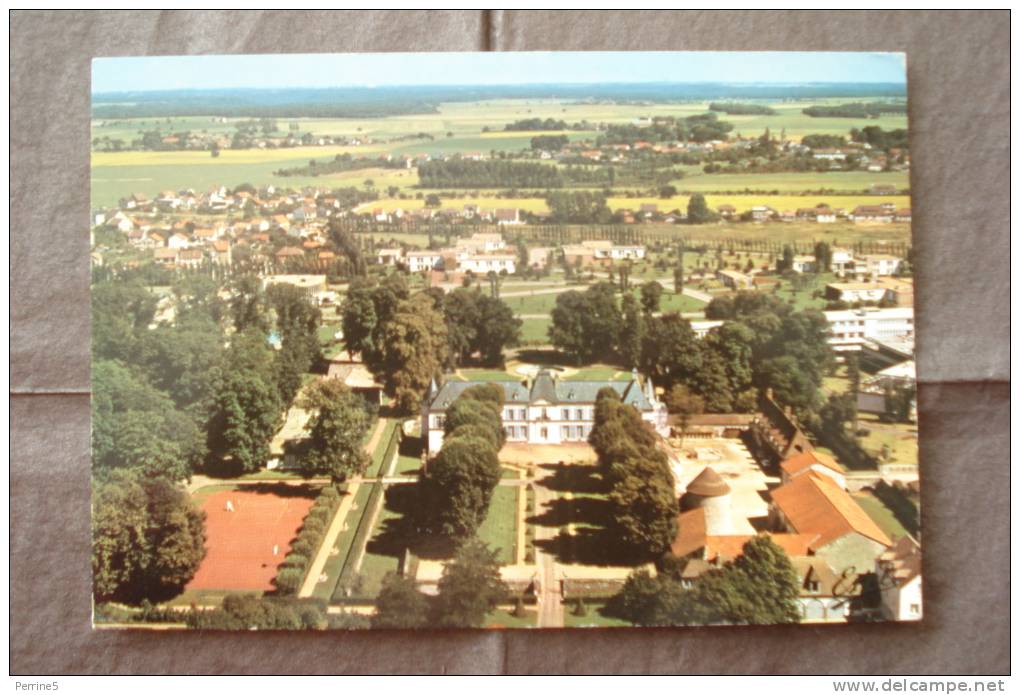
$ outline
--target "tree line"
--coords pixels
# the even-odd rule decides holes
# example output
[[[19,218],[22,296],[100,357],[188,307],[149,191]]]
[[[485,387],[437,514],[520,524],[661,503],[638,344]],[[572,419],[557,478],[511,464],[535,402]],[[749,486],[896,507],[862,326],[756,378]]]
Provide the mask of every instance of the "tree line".
[[[811,117],[876,118],[884,114],[907,114],[907,104],[903,102],[855,102],[835,105],[815,105],[802,109],[802,113]]]
[[[416,412],[427,386],[443,369],[472,362],[487,366],[499,366],[502,362],[504,349],[518,343],[522,323],[505,303],[476,289],[460,288],[447,293],[437,288],[411,295],[403,275],[394,272],[379,281],[363,277],[352,284],[342,308],[342,325],[347,348],[354,353],[358,353],[395,402],[397,411],[410,414]]]

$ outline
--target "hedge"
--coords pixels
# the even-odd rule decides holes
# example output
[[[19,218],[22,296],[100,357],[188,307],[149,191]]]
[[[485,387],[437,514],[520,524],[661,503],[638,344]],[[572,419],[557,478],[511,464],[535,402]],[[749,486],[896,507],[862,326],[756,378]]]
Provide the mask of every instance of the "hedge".
[[[331,485],[327,485],[321,491],[304,519],[296,540],[292,543],[289,551],[274,581],[278,592],[282,595],[291,595],[297,592],[304,581],[308,571],[323,542],[330,522],[340,504],[341,496],[338,490]]]

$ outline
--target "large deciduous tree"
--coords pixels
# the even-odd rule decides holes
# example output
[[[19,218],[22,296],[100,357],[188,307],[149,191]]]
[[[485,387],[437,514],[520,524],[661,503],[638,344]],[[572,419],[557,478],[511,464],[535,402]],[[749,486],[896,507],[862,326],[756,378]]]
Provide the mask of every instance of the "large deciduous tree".
[[[365,407],[365,402],[338,379],[324,379],[316,382],[306,390],[302,404],[304,408],[315,413],[308,424],[309,438],[304,460],[309,470],[329,475],[334,482],[342,482],[351,476],[364,472],[368,462],[368,457],[363,448],[364,439],[371,425],[372,419]]]
[[[438,584],[438,594],[434,603],[434,625],[438,627],[482,627],[487,614],[509,595],[508,588],[501,578],[495,552],[489,549],[480,540],[472,539],[461,547],[454,560],[446,565]]]
[[[372,627],[376,629],[414,629],[428,626],[430,608],[428,598],[418,590],[415,581],[409,577],[404,577],[394,573],[388,573],[383,580],[381,589],[376,601],[376,611],[371,620]]]
[[[193,576],[205,554],[204,514],[196,508],[184,491],[164,479],[148,479],[129,472],[117,472],[93,484],[93,591],[97,601],[120,601],[137,604],[143,600],[163,601],[178,593]]]
[[[382,325],[377,345],[378,354],[369,362],[369,366],[382,383],[387,394],[394,398],[395,406],[400,412],[407,414],[416,412],[428,385],[440,370],[447,357],[447,330],[443,318],[428,295],[418,294],[399,304],[393,317]]]
[[[212,413],[208,426],[208,448],[216,463],[222,464],[228,459],[233,465],[228,467],[252,472],[264,465],[269,455],[269,443],[275,431],[283,409],[275,379],[272,350],[268,347],[261,332],[253,331],[234,336],[224,359],[224,367],[216,384]]]

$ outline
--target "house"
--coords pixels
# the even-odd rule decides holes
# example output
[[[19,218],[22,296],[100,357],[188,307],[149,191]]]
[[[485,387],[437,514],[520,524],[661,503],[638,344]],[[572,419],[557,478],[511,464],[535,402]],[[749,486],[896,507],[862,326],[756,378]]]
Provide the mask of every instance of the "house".
[[[762,206],[753,206],[750,210],[750,217],[753,221],[760,222],[769,220],[776,215],[776,212],[772,209],[766,206]]]
[[[512,254],[474,254],[457,259],[459,269],[466,272],[470,271],[476,274],[486,274],[490,272],[512,274],[516,272],[516,256]]]
[[[597,395],[601,388],[612,388],[619,394],[623,402],[636,408],[644,420],[652,424],[660,434],[666,430],[666,409],[656,396],[651,380],[642,381],[636,374],[632,380],[583,381],[565,381],[556,379],[549,371],[543,369],[529,382],[494,382],[505,390],[502,419],[507,441],[535,444],[558,444],[568,442],[585,442],[594,424],[594,408]],[[433,382],[424,401],[422,412],[422,430],[430,456],[442,447],[446,411],[463,391],[481,382],[447,380],[440,388]]]
[[[594,265],[595,260],[595,250],[587,246],[581,245],[564,245],[562,248],[564,262],[572,267],[581,267]]]
[[[190,242],[187,236],[179,232],[177,232],[170,236],[167,242],[167,247],[173,249],[186,249],[190,246]]]
[[[298,247],[289,246],[291,247],[284,247],[277,251],[274,255],[275,260],[281,263],[289,261],[296,258],[304,258],[304,250]]]
[[[845,469],[832,457],[816,450],[796,454],[785,460],[780,464],[782,484],[788,483],[802,475],[812,472],[829,477],[842,489],[846,490],[846,480]]]
[[[896,256],[889,254],[867,254],[859,256],[854,260],[853,269],[854,274],[859,276],[868,275],[878,277],[893,275],[898,272],[902,264],[902,259]]]
[[[736,214],[736,209],[734,205],[728,204],[724,204],[719,206],[718,206],[717,210],[720,216],[724,219],[728,220],[733,218]]]
[[[131,218],[121,211],[118,211],[114,214],[104,221],[105,226],[115,228],[121,232],[128,233],[136,227],[135,223]]]
[[[894,210],[886,206],[859,206],[853,209],[851,217],[854,223],[880,223],[887,224],[893,222],[895,215]]]
[[[643,259],[646,254],[646,248],[642,245],[614,245],[609,250],[609,257],[614,260],[623,259]]]
[[[830,253],[831,253],[830,262],[830,269],[837,274],[842,275],[852,268],[854,257],[852,250],[839,247],[832,247]]]
[[[179,251],[176,264],[181,267],[187,267],[194,268],[202,265],[204,258],[204,254],[201,248],[188,248]]]
[[[911,208],[903,208],[897,209],[894,213],[894,222],[902,222],[909,223],[912,221]]]
[[[387,265],[392,266],[400,263],[403,259],[404,250],[400,248],[385,248],[377,250],[376,255],[377,263],[381,265]]]
[[[698,338],[703,338],[714,328],[723,325],[724,321],[720,320],[695,320],[690,322],[691,326]]]
[[[799,591],[797,600],[802,622],[807,623],[817,623],[846,622],[850,615],[852,599],[861,593],[855,573],[837,573],[822,558],[806,556],[793,556],[789,558],[798,579]]]
[[[832,162],[835,161],[841,162],[846,160],[847,154],[841,150],[829,148],[820,148],[812,151],[812,156],[814,159],[828,161]]]
[[[431,270],[443,267],[443,257],[441,253],[437,251],[410,251],[406,253],[404,260],[410,272],[419,272],[425,270]]]
[[[552,252],[552,248],[546,247],[528,247],[527,251],[528,257],[527,262],[529,267],[535,269],[543,269],[548,266]]]
[[[833,223],[837,221],[837,216],[835,212],[825,204],[820,204],[813,208],[801,208],[796,210],[795,217],[798,219],[820,223]]]
[[[896,338],[914,338],[914,316],[912,307],[876,308],[867,308],[823,312],[830,327],[829,345],[837,352],[848,351],[859,351],[866,343]]]
[[[875,569],[881,594],[881,611],[887,619],[902,621],[912,621],[921,620],[923,613],[921,552],[920,545],[911,537],[905,535],[875,561]]]
[[[173,248],[156,248],[153,252],[153,259],[156,264],[166,266],[172,266],[176,265],[179,251]]]
[[[211,243],[210,252],[211,258],[214,263],[221,265],[230,265],[232,258],[231,246],[228,240],[216,240]]]
[[[887,290],[885,284],[874,282],[849,282],[847,283],[829,283],[825,288],[825,298],[831,301],[841,301],[850,303],[861,302],[879,302],[886,296]]]
[[[339,379],[355,393],[359,395],[369,403],[376,406],[380,405],[382,398],[382,385],[378,383],[360,358],[352,355],[345,350],[338,355],[330,359],[327,372],[327,379]]]
[[[795,255],[792,260],[791,264],[791,268],[793,271],[801,274],[814,272],[816,267],[816,258],[812,255]]]
[[[898,192],[896,186],[888,184],[872,184],[870,187],[870,194],[875,195],[894,195]]]
[[[522,224],[519,214],[519,209],[515,208],[501,208],[496,210],[495,215],[497,224],[503,225],[506,224]]]
[[[873,566],[876,558],[892,546],[892,541],[851,496],[829,477],[813,471],[809,471],[771,491],[770,518],[773,528],[793,533],[816,534],[816,538],[809,544],[808,549],[812,554],[823,559],[837,572]]]

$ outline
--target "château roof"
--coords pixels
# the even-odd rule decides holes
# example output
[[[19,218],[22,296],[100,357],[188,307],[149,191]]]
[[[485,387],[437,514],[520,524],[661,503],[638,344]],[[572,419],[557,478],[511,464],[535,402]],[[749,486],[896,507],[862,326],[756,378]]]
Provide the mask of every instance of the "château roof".
[[[636,376],[633,380],[593,381],[556,380],[547,370],[541,370],[530,385],[524,381],[467,381],[447,380],[434,395],[430,392],[426,402],[428,412],[444,412],[463,391],[478,384],[491,383],[503,388],[505,404],[527,405],[543,401],[551,405],[590,405],[595,403],[599,390],[608,387],[614,389],[625,404],[631,405],[640,411],[650,411],[654,409],[653,401],[654,395],[649,381],[643,386]]]

